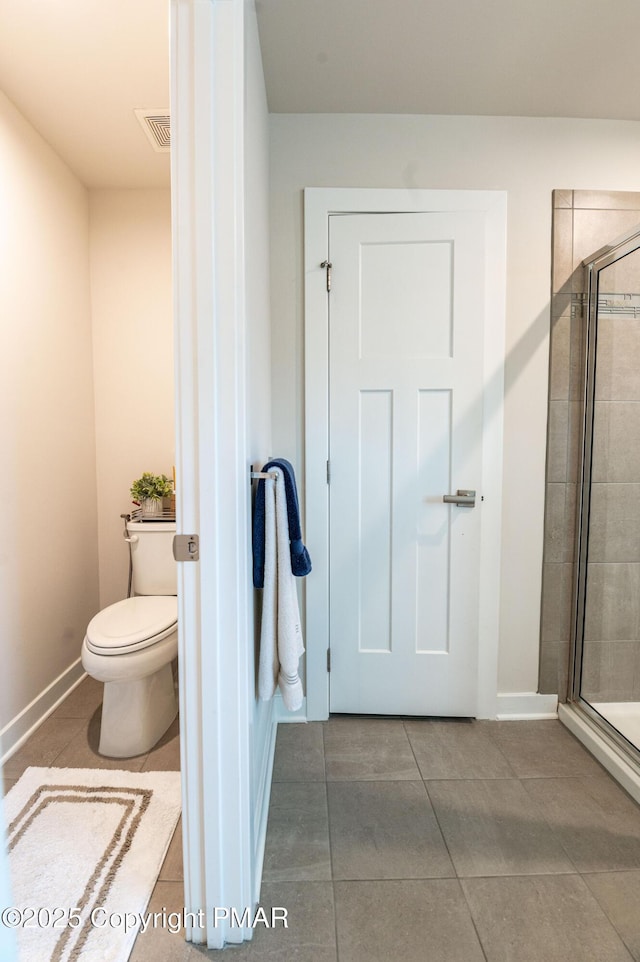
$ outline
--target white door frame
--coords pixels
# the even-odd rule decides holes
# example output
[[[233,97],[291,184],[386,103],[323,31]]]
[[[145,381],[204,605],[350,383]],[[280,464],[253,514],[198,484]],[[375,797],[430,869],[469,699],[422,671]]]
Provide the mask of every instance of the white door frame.
[[[178,596],[185,905],[187,912],[202,912],[202,918],[187,919],[186,939],[214,948],[252,936],[246,928],[213,923],[213,906],[244,908],[253,905],[254,893],[250,799],[250,710],[253,682],[249,661],[247,492],[243,202],[244,198],[244,113],[243,0],[171,0],[171,108],[173,260],[175,335],[177,505],[178,532],[200,535],[200,562],[179,564]]]
[[[329,490],[325,474],[329,448],[328,398],[329,382],[328,331],[328,302],[325,270],[319,266],[328,258],[329,215],[337,214],[377,212],[485,211],[487,247],[485,286],[483,460],[481,489],[484,495],[480,556],[478,718],[495,718],[497,711],[497,688],[501,545],[506,264],[506,191],[476,190],[420,190],[337,188],[307,188],[304,195],[305,225],[305,510],[306,541],[313,559],[313,573],[306,584],[307,720],[323,720],[329,717],[329,676],[327,670],[327,649],[329,645]]]

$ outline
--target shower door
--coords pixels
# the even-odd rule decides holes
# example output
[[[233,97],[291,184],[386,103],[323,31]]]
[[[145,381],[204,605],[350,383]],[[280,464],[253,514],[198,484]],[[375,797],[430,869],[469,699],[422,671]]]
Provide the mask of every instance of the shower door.
[[[626,750],[640,749],[640,227],[636,231],[599,252],[585,266],[587,277],[587,324],[582,478],[578,523],[578,550],[573,687],[573,700]]]

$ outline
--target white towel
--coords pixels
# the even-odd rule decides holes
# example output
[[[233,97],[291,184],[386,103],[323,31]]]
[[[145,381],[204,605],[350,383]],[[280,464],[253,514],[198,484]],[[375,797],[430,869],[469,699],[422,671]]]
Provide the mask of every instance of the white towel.
[[[302,683],[298,673],[299,661],[304,649],[295,581],[291,569],[289,533],[284,475],[280,468],[272,468],[277,480],[265,479],[265,555],[263,601],[259,665],[259,696],[263,701],[272,698],[277,684],[281,690],[284,706],[291,711],[297,710],[302,706],[303,694]]]
[[[277,622],[277,561],[275,497],[275,481],[269,477],[265,481],[265,522],[264,545],[264,578],[262,600],[262,612],[258,680],[259,696],[261,700],[269,700],[274,695],[279,668],[276,644]]]

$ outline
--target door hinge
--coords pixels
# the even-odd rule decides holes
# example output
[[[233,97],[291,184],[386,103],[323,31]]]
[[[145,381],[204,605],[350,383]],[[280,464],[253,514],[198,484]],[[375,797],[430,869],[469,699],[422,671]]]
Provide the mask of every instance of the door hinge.
[[[327,292],[331,292],[331,281],[332,263],[326,260],[321,263],[320,267],[326,269],[326,288]]]
[[[330,460],[326,460],[326,483],[330,485],[331,479],[331,471]]]
[[[194,534],[188,535],[175,535],[173,541],[173,551],[174,559],[178,562],[199,561],[199,535]]]
[[[329,647],[327,650],[327,672],[330,673],[331,671],[331,650]]]

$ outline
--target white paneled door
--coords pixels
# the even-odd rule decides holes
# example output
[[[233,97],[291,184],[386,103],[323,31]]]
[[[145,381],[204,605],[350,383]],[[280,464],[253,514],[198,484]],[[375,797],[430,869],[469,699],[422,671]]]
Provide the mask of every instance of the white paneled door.
[[[329,300],[329,409],[330,481],[329,490],[330,708],[332,712],[461,716],[475,716],[477,704],[483,409],[484,220],[481,211],[351,214],[329,217],[329,248],[332,273]],[[443,497],[460,491],[475,491],[475,507],[445,503]]]

